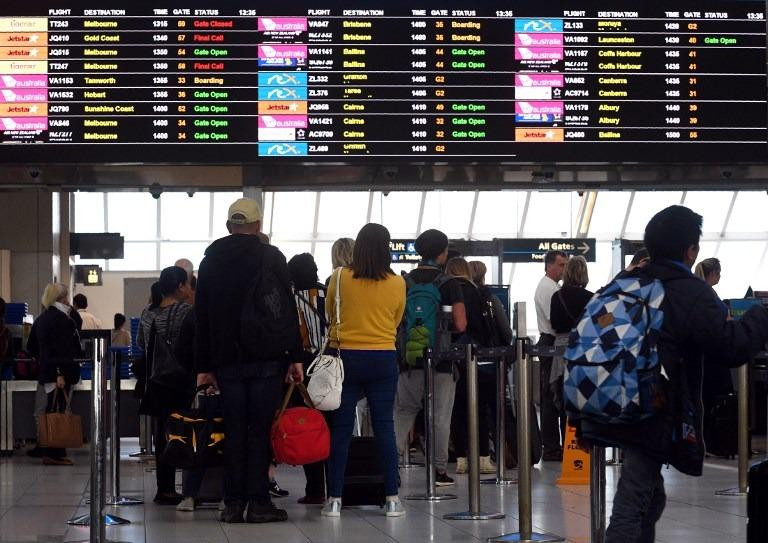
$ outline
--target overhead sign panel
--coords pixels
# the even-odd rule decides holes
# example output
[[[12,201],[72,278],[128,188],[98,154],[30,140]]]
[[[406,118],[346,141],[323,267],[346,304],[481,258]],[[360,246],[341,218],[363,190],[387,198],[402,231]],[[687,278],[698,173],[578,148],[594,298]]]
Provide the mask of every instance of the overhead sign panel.
[[[123,0],[100,2],[80,0],[0,1],[0,163],[235,163],[292,164],[335,162],[376,165],[383,162],[530,163],[764,163],[768,152],[766,85],[766,2],[752,0],[578,1],[443,0],[342,2],[338,0],[277,2],[253,0],[171,2],[172,6]]]
[[[596,240],[592,238],[518,238],[502,240],[504,262],[511,263],[543,262],[545,254],[550,251],[562,251],[570,256],[581,255],[589,262],[594,262],[596,258]]]

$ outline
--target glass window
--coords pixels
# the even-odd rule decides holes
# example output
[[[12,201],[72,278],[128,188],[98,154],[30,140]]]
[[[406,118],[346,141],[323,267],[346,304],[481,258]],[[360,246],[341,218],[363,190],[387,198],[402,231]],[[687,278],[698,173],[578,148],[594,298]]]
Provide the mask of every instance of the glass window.
[[[332,242],[317,242],[315,245],[314,257],[318,270],[319,281],[324,282],[327,277],[332,273],[332,263],[331,252]]]
[[[544,273],[544,263],[530,263],[504,264],[505,277],[508,281],[514,265],[514,272],[511,276],[510,289],[510,299],[513,304],[516,302],[526,302],[526,323],[529,335],[538,336],[538,332],[534,299],[535,290]]]
[[[643,192],[636,192],[634,198],[626,230],[627,234],[625,237],[638,236],[642,236],[649,221],[656,213],[669,206],[680,204],[682,196],[682,191],[659,191],[657,192],[649,191]]]
[[[107,197],[108,205],[108,231],[121,234],[127,240],[155,240],[157,236],[157,209],[158,201],[146,193],[108,193]]]
[[[467,235],[474,198],[474,192],[451,192],[433,191],[427,192],[422,223],[422,231],[433,228],[443,231],[450,238],[464,239]]]
[[[595,248],[596,254],[596,261],[587,263],[589,278],[590,280],[587,289],[593,292],[605,285],[612,279],[612,241],[598,241]]]
[[[392,238],[412,238],[416,236],[417,224],[422,198],[422,192],[394,192],[386,193],[376,192],[374,196],[371,221],[380,223],[387,227]]]
[[[159,269],[157,261],[157,243],[153,242],[126,242],[124,245],[124,258],[117,260],[109,260],[109,271],[134,271],[155,270]]]
[[[687,193],[685,198],[684,205],[699,214],[703,216],[703,223],[702,232],[721,234],[725,218],[734,192],[728,191],[717,191],[713,192],[701,191],[693,191]]]
[[[278,239],[274,239],[270,242],[275,246],[284,254],[286,261],[291,259],[294,255],[305,253],[311,253],[312,246],[311,242],[282,241]]]
[[[161,239],[166,240],[207,240],[209,236],[210,202],[210,193],[196,193],[191,198],[185,193],[174,192],[163,194],[160,199],[161,211]]]
[[[104,192],[92,193],[78,192],[73,195],[74,201],[74,232],[83,233],[100,233],[105,232],[104,225]]]
[[[286,236],[294,237],[298,234],[303,234],[303,237],[310,238],[314,227],[316,196],[316,192],[282,192],[274,194],[274,215],[272,219],[272,231],[282,238]]]
[[[182,258],[186,258],[192,262],[195,269],[197,270],[204,256],[204,253],[209,244],[208,242],[162,242],[160,245],[160,258],[159,269],[171,266],[178,260]]]
[[[759,279],[757,274],[765,247],[765,241],[723,241],[716,257],[720,259],[722,270],[720,283],[714,287],[722,299],[733,298],[742,298],[751,284],[756,284]]]
[[[262,227],[262,231],[268,234],[272,233],[272,226],[273,206],[275,194],[274,192],[264,192],[264,219]],[[224,212],[225,221],[227,210],[224,211]]]
[[[519,237],[519,223],[525,200],[526,192],[520,191],[499,191],[493,192],[481,191],[478,198],[478,202],[474,222],[472,235],[474,239],[488,239],[508,237],[514,238]]]
[[[366,223],[369,199],[369,192],[323,192],[320,197],[320,203],[318,225],[318,236],[322,233],[324,238],[355,237],[359,231]]]
[[[622,227],[631,194],[630,192],[598,192],[589,228],[589,237],[611,240],[618,238]]]
[[[228,212],[229,206],[241,195],[238,193],[213,193],[213,211],[212,215],[213,239],[217,239],[228,235],[229,234],[226,228],[226,224],[228,217]]]
[[[573,225],[578,212],[579,198],[577,193],[567,192],[532,192],[524,230],[525,236],[555,236],[572,237]]]
[[[765,212],[768,207],[768,195],[763,191],[758,192],[752,191],[740,191],[737,196],[734,206],[727,228],[727,233],[753,233],[758,232],[764,235],[768,230],[768,213]],[[724,202],[724,206],[729,205]]]

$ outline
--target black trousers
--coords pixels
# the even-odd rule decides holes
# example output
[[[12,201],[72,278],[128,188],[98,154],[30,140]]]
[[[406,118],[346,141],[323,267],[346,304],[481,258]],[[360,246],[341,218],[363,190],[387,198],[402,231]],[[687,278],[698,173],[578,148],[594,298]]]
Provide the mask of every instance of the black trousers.
[[[479,432],[479,456],[489,456],[490,439],[495,437],[496,381],[496,365],[484,365],[478,368],[478,406]],[[455,455],[459,457],[467,457],[468,451],[468,404],[466,371],[462,370],[457,384],[451,423],[451,433]],[[490,426],[493,420],[493,432]]]
[[[153,417],[154,421],[154,429],[156,468],[156,476],[157,494],[172,494],[176,492],[175,482],[176,468],[167,464],[161,462],[160,458],[165,450],[167,443],[165,429],[166,422],[172,411],[170,408],[160,408],[158,416]]]
[[[549,381],[552,365],[552,357],[539,357],[540,363],[540,395],[541,427],[543,454],[556,454],[562,451],[562,440],[565,434],[565,415],[562,409],[558,409],[554,400],[554,392]],[[543,346],[554,346],[555,336],[547,334],[541,334],[538,345]]]
[[[218,375],[217,379],[222,399],[226,431],[225,502],[230,503],[253,501],[262,504],[270,503],[268,470],[272,457],[269,434],[272,422],[281,397],[283,378],[282,374],[278,376],[259,378],[239,378],[232,376]]]

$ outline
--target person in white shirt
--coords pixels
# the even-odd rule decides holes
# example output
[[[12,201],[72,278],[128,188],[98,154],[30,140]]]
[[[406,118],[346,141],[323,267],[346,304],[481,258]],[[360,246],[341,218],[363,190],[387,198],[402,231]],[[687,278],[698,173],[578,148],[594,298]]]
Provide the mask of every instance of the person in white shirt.
[[[100,320],[91,313],[87,311],[88,303],[87,297],[82,294],[78,294],[73,297],[73,306],[81,317],[82,321],[82,330],[95,330],[103,328]]]
[[[562,461],[561,431],[564,435],[565,416],[559,412],[554,403],[554,396],[549,383],[552,361],[552,357],[540,357],[540,393],[541,427],[543,454],[542,458],[546,461]],[[552,295],[558,291],[560,287],[558,283],[562,278],[568,258],[563,251],[548,251],[544,258],[545,272],[536,289],[534,298],[537,316],[538,329],[540,334],[538,345],[543,346],[550,346],[554,344],[555,334],[550,321],[550,308]]]

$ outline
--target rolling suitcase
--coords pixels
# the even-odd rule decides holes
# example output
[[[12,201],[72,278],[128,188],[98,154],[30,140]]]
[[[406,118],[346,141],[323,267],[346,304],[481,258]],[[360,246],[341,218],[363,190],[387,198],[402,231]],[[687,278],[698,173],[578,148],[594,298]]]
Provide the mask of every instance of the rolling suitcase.
[[[737,397],[733,394],[718,396],[708,415],[707,431],[704,436],[707,453],[720,457],[733,458],[738,454],[738,406]]]
[[[747,543],[765,543],[768,539],[768,460],[755,465],[750,469],[748,477],[749,490],[748,491],[748,510]]]
[[[385,495],[384,478],[374,437],[353,437],[350,444],[342,494],[342,503],[346,506],[377,505],[382,507],[385,503]]]

